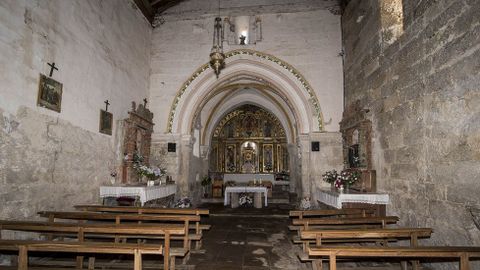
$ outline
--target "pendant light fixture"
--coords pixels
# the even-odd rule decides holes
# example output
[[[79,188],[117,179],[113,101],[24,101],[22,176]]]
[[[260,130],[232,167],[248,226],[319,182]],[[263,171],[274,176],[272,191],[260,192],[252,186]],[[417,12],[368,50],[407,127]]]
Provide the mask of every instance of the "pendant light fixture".
[[[224,35],[222,21],[220,17],[220,0],[218,2],[219,11],[218,9],[218,17],[215,18],[213,37],[213,44],[210,55],[210,65],[214,71],[216,75],[217,79],[218,79],[220,72],[225,66],[225,56],[223,50],[223,43]]]

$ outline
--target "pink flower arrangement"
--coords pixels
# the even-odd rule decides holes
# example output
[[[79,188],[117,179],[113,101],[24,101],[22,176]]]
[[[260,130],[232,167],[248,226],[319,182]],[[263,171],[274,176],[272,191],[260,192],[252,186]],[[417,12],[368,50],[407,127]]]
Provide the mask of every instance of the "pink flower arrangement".
[[[339,173],[335,170],[331,170],[333,171],[328,171],[324,174],[321,176],[323,176],[323,180],[327,182],[328,183],[333,183],[336,188],[339,188],[352,185],[359,180],[361,175],[360,172],[356,171],[348,170],[344,170]]]

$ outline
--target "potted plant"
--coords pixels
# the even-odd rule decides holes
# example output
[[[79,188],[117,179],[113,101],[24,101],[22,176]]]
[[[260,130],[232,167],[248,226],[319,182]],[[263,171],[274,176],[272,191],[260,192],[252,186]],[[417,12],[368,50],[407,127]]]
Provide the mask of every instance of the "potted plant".
[[[203,177],[201,183],[202,186],[204,191],[204,197],[207,198],[208,196],[208,191],[207,187],[211,184],[212,180],[208,175],[207,175]]]

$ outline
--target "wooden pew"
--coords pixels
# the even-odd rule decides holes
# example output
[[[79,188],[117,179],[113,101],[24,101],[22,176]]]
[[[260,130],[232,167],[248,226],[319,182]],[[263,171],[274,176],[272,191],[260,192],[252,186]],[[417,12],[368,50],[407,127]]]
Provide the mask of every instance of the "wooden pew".
[[[316,247],[321,246],[325,243],[344,243],[379,242],[383,244],[383,246],[387,246],[388,242],[397,241],[409,238],[411,247],[418,246],[418,238],[427,238],[431,236],[432,232],[432,228],[384,228],[382,229],[363,229],[341,230],[309,230],[301,232],[301,241],[303,245],[303,249],[304,253],[299,254],[301,261],[312,261],[312,265],[313,269],[322,269],[322,261],[311,258],[306,253],[310,247],[309,245],[312,241]],[[414,260],[412,263],[415,267],[419,264]]]
[[[169,215],[188,215],[209,216],[209,209],[181,208],[160,208],[144,207],[122,206],[114,206],[92,205],[75,205],[74,208],[81,211],[100,212],[123,213],[151,214],[162,215],[166,214]],[[197,234],[202,234],[202,230],[209,230],[211,226],[206,224],[201,224],[200,222],[196,222],[192,229],[196,229],[195,230]]]
[[[28,270],[28,252],[53,252],[58,253],[60,252],[85,254],[83,253],[104,254],[129,254],[134,255],[134,270],[142,270],[142,254],[154,254],[163,255],[163,249],[161,245],[131,244],[102,243],[94,242],[68,242],[50,241],[28,240],[0,240],[0,250],[9,251],[18,251],[18,270]],[[89,269],[93,269],[94,267],[93,263],[89,264]]]
[[[135,214],[113,213],[87,212],[69,212],[47,211],[42,211],[37,214],[50,220],[48,221],[54,223],[56,219],[69,220],[77,220],[81,222],[90,221],[113,221],[117,224],[120,224],[124,222],[136,222],[140,223],[144,222],[150,222],[148,224],[152,224],[152,222],[184,223],[185,228],[189,228],[189,225],[194,222],[200,222],[200,216],[196,215],[151,215]],[[202,237],[202,234],[195,233],[182,236],[172,236],[171,239],[180,239],[189,245],[183,247],[190,250],[191,246],[191,240],[197,241],[201,241]],[[118,242],[118,236],[116,240]]]
[[[169,224],[158,224],[154,225],[140,224],[133,225],[113,224],[94,224],[52,223],[44,222],[22,221],[16,221],[0,220],[0,240],[2,230],[25,231],[41,233],[71,234],[75,234],[79,242],[84,242],[86,237],[96,236],[134,235],[137,237],[160,236],[164,236],[164,244],[163,248],[164,260],[164,269],[169,269],[171,263],[174,270],[175,256],[184,256],[189,252],[183,248],[183,253],[174,254],[170,252],[170,237],[174,235],[183,235],[188,233],[183,225]],[[81,267],[81,261],[77,264]],[[83,258],[80,259],[83,263]]]
[[[302,210],[293,210],[289,212],[290,218],[298,219],[309,218],[331,218],[348,217],[352,218],[357,217],[361,217],[374,216],[375,212],[371,209],[355,208],[349,208],[347,209],[324,209]],[[298,225],[289,225],[289,230],[295,231],[300,229],[302,227]]]
[[[410,239],[411,246],[417,246],[418,242],[418,238],[426,238],[430,237],[433,231],[431,228],[381,228],[379,229],[361,229],[339,230],[305,230],[300,232],[300,239],[304,245],[304,251],[308,249],[310,243],[314,243],[315,246],[321,246],[323,242],[327,241],[328,243],[337,242],[347,243],[362,242],[378,242],[381,240],[387,240],[382,243],[387,243],[386,241],[390,240],[397,241],[403,239]]]
[[[429,247],[425,246],[419,247],[380,247],[376,246],[370,247],[366,247],[334,246],[323,246],[321,247],[311,247],[308,251],[309,256],[316,256],[329,257],[329,270],[336,270],[337,258],[383,258],[387,257],[392,258],[417,259],[428,258],[439,258],[443,259],[447,258],[460,259],[460,270],[470,270],[470,258],[480,258],[480,247],[462,247],[458,246],[440,247]]]
[[[300,227],[299,233],[301,230],[318,229],[325,229],[329,228],[336,229],[334,228],[340,229],[344,228],[348,229],[359,228],[371,228],[380,227],[384,228],[388,224],[394,224],[400,219],[395,216],[387,216],[385,217],[356,217],[352,218],[348,217],[336,218],[312,218],[294,219],[292,222],[293,225],[299,225]]]
[[[301,219],[305,217],[310,217],[308,218],[317,217],[360,217],[373,216],[375,212],[371,209],[355,208],[349,208],[345,209],[324,209],[302,210],[293,210],[288,213],[291,218],[296,218]]]

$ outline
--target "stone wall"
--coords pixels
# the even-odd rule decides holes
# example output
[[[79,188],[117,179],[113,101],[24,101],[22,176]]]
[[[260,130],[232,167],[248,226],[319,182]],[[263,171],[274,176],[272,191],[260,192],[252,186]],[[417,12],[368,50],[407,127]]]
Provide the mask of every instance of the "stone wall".
[[[119,136],[117,121],[125,118],[133,100],[139,102],[147,96],[150,55],[151,27],[133,3],[129,0],[115,1],[78,0],[73,1],[6,0],[0,2],[0,77],[0,150],[0,218],[25,218],[35,216],[38,210],[60,210],[70,208],[73,204],[98,202],[98,185],[109,181],[110,173],[116,166],[115,162],[122,157],[115,138]],[[63,83],[62,109],[60,113],[36,106],[40,72],[48,75],[50,62],[55,62],[60,71],[54,71],[53,78]],[[114,134],[110,136],[99,133],[99,111],[105,107],[106,98],[112,103],[109,108],[114,118]]]
[[[330,188],[330,184],[326,183],[323,179],[322,175],[327,171],[335,169],[340,172],[343,168],[342,145],[342,140],[341,133],[337,132],[329,132],[327,133],[312,133],[306,142],[307,144],[303,151],[302,157],[302,167],[305,167],[303,163],[308,162],[308,171],[302,170],[303,192],[304,195],[309,194],[312,200],[312,203],[317,204],[318,196],[317,198],[319,188]],[[320,145],[320,150],[316,152],[311,151],[311,141],[318,141]]]
[[[236,16],[257,16],[262,20],[263,40],[251,45],[229,45],[225,41],[224,46],[225,52],[240,48],[254,50],[273,55],[289,63],[305,76],[317,95],[325,120],[325,130],[330,131],[338,131],[341,118],[343,95],[342,60],[340,56],[341,46],[340,16],[335,14],[335,1],[321,1],[311,0],[299,2],[270,0],[258,1],[248,1],[223,1],[220,13],[221,17]],[[218,0],[190,0],[181,3],[156,20],[158,25],[153,31],[151,72],[150,81],[150,97],[155,106],[151,108],[157,117],[155,123],[155,132],[164,133],[166,129],[168,114],[175,96],[183,84],[193,73],[196,69],[209,61],[209,55],[212,45],[213,27],[214,19],[218,14]]]
[[[372,120],[374,136],[373,149],[373,165],[377,172],[379,189],[392,194],[392,203],[387,210],[390,214],[399,215],[403,225],[434,227],[434,233],[431,242],[438,244],[461,245],[480,244],[480,234],[474,224],[467,208],[471,206],[479,207],[480,180],[480,79],[478,75],[480,71],[480,2],[475,0],[433,1],[422,0],[354,1],[349,3],[343,16],[343,25],[345,56],[345,85],[347,106],[359,99],[362,106],[370,109],[369,116]]]

